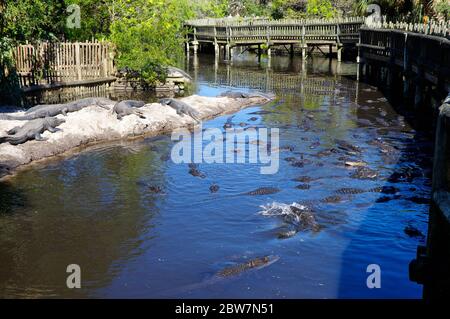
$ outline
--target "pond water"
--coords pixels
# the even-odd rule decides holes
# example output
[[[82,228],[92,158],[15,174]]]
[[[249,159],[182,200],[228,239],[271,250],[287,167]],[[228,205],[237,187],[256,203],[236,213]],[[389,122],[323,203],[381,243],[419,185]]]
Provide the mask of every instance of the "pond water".
[[[235,114],[219,117],[204,123],[203,128],[223,128],[225,122],[236,128],[261,127],[280,129],[279,171],[271,175],[260,174],[261,164],[198,164],[203,177],[190,175],[188,164],[176,164],[169,158],[174,141],[167,136],[92,147],[74,156],[31,167],[0,186],[0,297],[75,297],[204,298],[421,298],[421,286],[408,280],[408,264],[415,256],[416,246],[425,242],[430,192],[431,143],[429,134],[418,126],[411,127],[408,115],[403,116],[397,113],[379,90],[355,81],[356,65],[317,58],[304,63],[299,58],[277,57],[258,63],[256,57],[242,54],[231,64],[216,63],[211,56],[192,57],[186,68],[195,77],[197,94],[214,96],[231,88],[245,92],[255,90],[276,92],[277,100],[268,104],[247,108]],[[314,227],[294,228],[299,232],[292,232],[292,219],[260,214],[262,207],[274,203],[302,206],[314,220]],[[67,289],[68,264],[78,264],[81,268],[82,289]],[[367,285],[367,267],[372,264],[379,265],[381,272],[381,288],[369,289]],[[247,267],[253,259],[272,255],[275,261],[264,267]],[[280,191],[264,195],[244,194],[261,187],[271,187]],[[244,270],[225,276],[217,276],[228,267]],[[219,187],[215,193],[210,191],[211,184]]]

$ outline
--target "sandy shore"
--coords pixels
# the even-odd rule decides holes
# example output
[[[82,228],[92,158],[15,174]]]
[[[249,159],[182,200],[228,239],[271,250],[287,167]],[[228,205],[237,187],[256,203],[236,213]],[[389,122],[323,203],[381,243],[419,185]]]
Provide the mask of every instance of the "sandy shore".
[[[47,131],[41,135],[49,140],[43,141],[29,141],[23,144],[15,146],[5,143],[0,144],[0,178],[12,174],[19,168],[28,164],[57,156],[75,152],[82,147],[98,143],[129,139],[145,136],[153,136],[172,131],[173,129],[192,126],[196,123],[193,119],[186,115],[181,117],[171,107],[155,103],[150,103],[141,108],[146,118],[142,119],[134,115],[129,115],[120,120],[110,111],[95,106],[87,107],[77,112],[69,113],[67,117],[61,115],[57,116],[65,118],[66,122],[59,126],[60,131],[53,133]],[[209,119],[223,114],[232,113],[248,106],[266,103],[267,99],[260,97],[254,97],[246,99],[234,99],[226,97],[206,97],[194,95],[181,99],[198,111],[202,120]],[[5,131],[17,126],[24,125],[26,121],[0,121],[0,136],[6,135]],[[20,115],[21,111],[13,114]]]

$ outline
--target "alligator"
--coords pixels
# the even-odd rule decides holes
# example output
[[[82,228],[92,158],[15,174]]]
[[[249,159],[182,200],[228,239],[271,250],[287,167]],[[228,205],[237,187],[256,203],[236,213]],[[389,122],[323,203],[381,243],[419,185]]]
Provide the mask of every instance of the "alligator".
[[[216,184],[212,184],[209,188],[210,192],[213,193],[217,192],[219,190],[219,186]]]
[[[211,275],[206,279],[201,282],[188,285],[173,289],[167,290],[162,292],[162,295],[173,296],[178,296],[181,294],[213,285],[225,280],[231,280],[240,276],[241,275],[254,271],[262,269],[269,266],[278,261],[281,257],[274,255],[265,255],[267,256],[253,258],[242,262],[234,262],[234,264],[226,267]]]
[[[219,277],[226,277],[235,276],[252,269],[260,269],[270,265],[277,261],[280,258],[277,256],[270,255],[268,256],[254,258],[250,260],[243,263],[239,263],[239,264],[227,267],[226,267],[215,274]]]
[[[308,184],[302,183],[304,184],[300,184],[294,187],[297,189],[302,190],[306,190],[310,189],[311,186]]]
[[[345,195],[354,195],[363,193],[367,192],[366,190],[357,188],[341,188],[335,191],[336,194]]]
[[[124,100],[115,104],[112,112],[117,114],[117,119],[121,120],[124,116],[131,115],[133,114],[139,117],[144,119],[146,118],[141,110],[135,109],[145,105],[145,102],[136,100]]]
[[[267,195],[276,193],[280,191],[280,189],[273,187],[261,187],[259,188],[245,193],[242,195]]]
[[[205,174],[198,169],[198,165],[194,163],[189,163],[188,166],[190,168],[189,173],[190,174],[195,177],[205,178],[206,176]]]
[[[219,94],[218,97],[225,97],[237,99],[238,98],[248,98],[261,97],[270,100],[274,98],[274,95],[272,94],[267,94],[254,92],[248,93],[233,91],[229,90]]]
[[[326,156],[330,156],[331,154],[335,154],[339,151],[338,150],[334,148],[330,148],[330,149],[323,150],[318,152],[314,155],[319,158]]]
[[[185,71],[180,69],[176,67],[170,66],[169,67],[168,65],[167,70],[168,75],[172,73],[172,74],[177,72],[181,74],[182,76],[190,81],[192,81],[193,80],[191,76],[186,72]]]
[[[378,173],[375,171],[367,167],[358,167],[354,173],[352,174],[351,175],[352,178],[361,179],[375,179],[377,176],[378,178]]]
[[[425,237],[422,232],[415,227],[410,225],[409,225],[404,228],[404,233],[410,237],[419,237],[423,238]]]
[[[219,94],[218,97],[225,97],[237,99],[238,98],[249,98],[250,96],[248,93],[232,91],[228,90],[230,91],[226,91]]]
[[[299,204],[295,202],[289,205],[281,203],[274,202],[268,205],[264,205],[260,206],[263,210],[259,212],[261,214],[265,216],[276,216],[281,217],[288,227],[287,226],[287,230],[284,230],[278,233],[278,238],[288,238],[293,236],[300,231],[311,230],[314,232],[318,232],[321,228],[321,227],[317,222],[314,215],[312,210],[307,206]]]
[[[370,192],[373,193],[394,194],[398,193],[399,189],[396,188],[391,186],[384,186],[380,187],[376,187],[372,188],[366,190],[358,188],[350,188],[352,187],[346,188],[341,188],[335,191],[336,194],[345,195],[353,195]]]
[[[304,183],[308,183],[316,179],[308,176],[299,176],[291,180],[298,182]]]
[[[235,115],[231,115],[233,116],[228,117],[225,124],[223,126],[224,129],[231,128],[233,124],[232,125],[232,121]]]
[[[335,139],[335,143],[336,143],[338,148],[347,152],[351,154],[359,154],[361,151],[360,147],[356,146],[353,145],[343,140]]]
[[[171,107],[176,110],[176,113],[181,116],[188,115],[192,118],[198,123],[200,122],[199,115],[200,115],[198,111],[197,111],[186,103],[181,101],[170,98],[164,98],[159,100],[159,103],[163,105],[167,105]]]
[[[16,145],[24,143],[29,140],[33,140],[42,141],[47,140],[40,135],[47,130],[53,133],[59,130],[55,128],[66,121],[63,119],[59,119],[55,117],[47,117],[43,118],[34,119],[28,122],[24,125],[20,127],[15,127],[7,131],[8,136],[0,137],[0,143],[8,142],[12,145]]]
[[[148,189],[151,193],[158,194],[163,193],[163,189],[159,186],[155,185],[150,185],[149,187],[148,185]]]
[[[4,114],[0,114],[0,120],[31,120],[39,118],[49,117],[53,117],[61,114],[65,116],[70,112],[75,112],[92,105],[101,107],[109,110],[110,109],[106,106],[115,102],[105,98],[85,98],[79,100],[63,104],[38,105],[27,110],[24,115],[20,116],[8,115]]]

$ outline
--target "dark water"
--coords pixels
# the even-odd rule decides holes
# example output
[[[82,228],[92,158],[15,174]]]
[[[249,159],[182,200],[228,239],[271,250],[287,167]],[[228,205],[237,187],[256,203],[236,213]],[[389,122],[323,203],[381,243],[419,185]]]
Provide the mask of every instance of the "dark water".
[[[414,129],[397,113],[376,88],[353,81],[356,65],[319,59],[303,64],[300,59],[273,57],[269,68],[266,61],[258,65],[256,58],[241,56],[232,65],[216,64],[208,56],[191,60],[188,69],[196,77],[198,94],[213,96],[231,87],[276,91],[278,98],[275,102],[242,110],[231,119],[227,115],[202,124],[204,128],[221,127],[228,121],[237,126],[242,122],[255,127],[280,128],[280,169],[276,175],[261,175],[259,169],[263,164],[199,164],[205,178],[190,176],[188,164],[175,164],[168,158],[173,143],[168,136],[118,144],[97,146],[76,156],[27,169],[7,183],[0,184],[0,297],[92,297],[331,298],[421,298],[421,287],[408,280],[408,262],[414,258],[417,245],[423,243],[426,235],[428,203],[430,192],[430,137],[419,129]],[[277,235],[291,225],[277,217],[260,215],[261,207],[274,202],[308,204],[319,226],[316,230],[304,229],[286,240]],[[226,267],[270,254],[280,259],[265,268],[247,270],[239,275],[218,279],[213,275]],[[82,269],[82,288],[71,290],[66,287],[66,266],[77,263]],[[367,289],[368,264],[378,264],[381,269],[381,289]],[[346,162],[366,162],[370,170],[367,179],[355,178],[356,167],[344,166]],[[278,188],[280,192],[259,196],[241,195],[262,186]],[[260,115],[250,114],[262,109],[275,112]],[[340,141],[345,141],[358,148],[350,150]],[[209,188],[214,183],[220,190],[212,194]],[[353,195],[341,188],[357,188]],[[153,192],[151,186],[162,188],[162,193]],[[368,191],[383,186],[382,191]]]

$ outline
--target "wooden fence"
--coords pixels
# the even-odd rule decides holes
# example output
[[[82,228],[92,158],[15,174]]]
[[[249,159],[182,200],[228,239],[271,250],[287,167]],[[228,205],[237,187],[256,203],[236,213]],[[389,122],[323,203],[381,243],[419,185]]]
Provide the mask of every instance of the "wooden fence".
[[[55,43],[43,42],[35,45],[27,44],[17,46],[14,51],[14,55],[17,75],[18,73],[21,88],[27,88],[42,85],[61,85],[61,83],[81,83],[84,81],[91,82],[97,80],[103,80],[112,77],[115,73],[113,60],[114,58],[114,51],[112,45],[106,42],[59,42]]]

